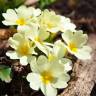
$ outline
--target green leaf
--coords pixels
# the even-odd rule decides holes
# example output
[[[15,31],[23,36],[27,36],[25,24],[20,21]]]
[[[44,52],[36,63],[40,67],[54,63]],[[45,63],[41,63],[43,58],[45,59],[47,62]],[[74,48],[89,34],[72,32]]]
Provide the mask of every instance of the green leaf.
[[[15,5],[15,7],[17,7],[21,5],[26,1],[24,0],[13,0],[13,2]]]
[[[6,82],[7,83],[11,81],[11,75],[10,77],[11,73],[11,68],[8,67],[3,65],[0,65],[0,78],[1,80]]]
[[[57,0],[39,0],[38,5],[41,9],[42,9],[47,6],[55,2]]]

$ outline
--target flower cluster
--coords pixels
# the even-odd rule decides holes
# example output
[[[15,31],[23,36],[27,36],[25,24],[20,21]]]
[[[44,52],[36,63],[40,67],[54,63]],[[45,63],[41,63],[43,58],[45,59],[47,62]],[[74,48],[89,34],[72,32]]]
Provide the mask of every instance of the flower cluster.
[[[72,23],[70,19],[60,15],[58,15],[53,11],[46,10],[42,11],[40,9],[36,9],[32,7],[20,6],[20,7],[14,10],[12,9],[8,9],[6,13],[3,13],[3,17],[6,19],[3,22],[4,25],[9,26],[16,26],[17,30],[17,33],[14,34],[12,38],[11,36],[8,41],[10,46],[14,49],[13,51],[11,50],[6,53],[6,55],[12,59],[16,59],[20,60],[20,64],[24,66],[28,64],[30,64],[30,67],[32,71],[31,73],[28,73],[27,77],[26,77],[30,84],[30,87],[35,90],[37,90],[41,89],[41,90],[45,96],[56,96],[57,94],[57,88],[63,88],[67,87],[68,84],[66,83],[69,81],[70,77],[68,74],[68,70],[69,72],[72,68],[72,62],[71,60],[67,58],[68,53],[69,53],[75,56],[79,59],[89,59],[91,58],[90,54],[91,50],[91,48],[86,45],[88,38],[89,37],[80,30],[76,30],[76,28],[75,24]],[[54,40],[54,37],[58,35],[59,33],[62,39]]]

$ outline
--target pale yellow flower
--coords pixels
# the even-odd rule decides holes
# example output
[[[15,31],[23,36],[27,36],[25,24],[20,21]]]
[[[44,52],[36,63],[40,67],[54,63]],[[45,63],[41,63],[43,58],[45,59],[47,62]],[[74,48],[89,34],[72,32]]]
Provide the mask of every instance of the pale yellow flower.
[[[67,45],[66,46],[66,47],[70,53],[75,55],[77,58],[82,59],[90,59],[91,58],[90,51],[91,53],[91,48],[90,47],[86,45],[88,38],[87,34],[83,34],[83,31],[80,30],[75,32],[67,31],[62,34],[63,41],[64,40],[65,41]]]
[[[30,87],[35,90],[39,90],[39,88],[40,88],[44,95],[47,96],[57,96],[57,89],[55,88],[63,88],[67,87],[68,84],[66,83],[68,82],[70,78],[66,71],[64,71],[64,67],[63,64],[62,64],[57,61],[49,62],[49,60],[44,56],[39,56],[38,60],[36,62],[36,58],[34,57],[31,59],[32,61],[30,65],[31,69],[33,72],[28,74],[27,77],[27,79],[30,83]]]
[[[27,37],[35,43],[36,47],[44,53],[47,54],[47,50],[50,48],[50,44],[51,46],[54,45],[45,41],[49,36],[50,35],[48,31],[47,33],[46,30],[44,28],[38,29],[38,27],[30,28],[33,29],[29,32],[24,33],[26,34],[26,38]]]
[[[8,56],[12,59],[20,59],[20,63],[23,65],[27,65],[29,61],[28,61],[33,53],[34,54],[35,54],[34,47],[35,47],[32,41],[28,40],[26,37],[19,33],[17,33],[12,37],[10,37],[8,41],[9,41],[9,45],[15,50],[13,51],[9,51],[5,54]]]
[[[39,17],[39,23],[40,27],[42,27],[46,29],[46,30],[50,32],[55,33],[59,31],[60,17],[59,15],[56,15],[54,11],[44,10],[40,16]]]
[[[37,22],[33,22],[35,17],[36,20],[36,17],[40,15],[41,14],[41,10],[39,9],[35,9],[32,7],[27,7],[23,5],[18,8],[14,10],[12,9],[8,9],[7,12],[2,14],[5,19],[6,20],[2,21],[4,25],[17,25],[18,26],[17,29],[20,30],[25,27],[33,23],[35,24]]]

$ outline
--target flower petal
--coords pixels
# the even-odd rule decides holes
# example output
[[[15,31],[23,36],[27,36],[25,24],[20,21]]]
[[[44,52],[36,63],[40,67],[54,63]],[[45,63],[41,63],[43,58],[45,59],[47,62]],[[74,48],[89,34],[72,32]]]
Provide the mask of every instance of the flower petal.
[[[30,9],[25,6],[23,5],[18,8],[16,9],[15,10],[20,18],[22,18],[22,17],[27,19],[28,18],[32,16],[32,10],[28,10]]]
[[[88,39],[88,38],[87,34],[83,34],[83,31],[79,30],[75,32],[67,31],[62,34],[62,36],[63,40],[68,44],[70,44],[71,41],[74,45],[75,43],[75,47],[82,47],[85,43],[86,45],[86,43]]]
[[[64,68],[63,64],[60,64],[58,60],[55,61],[50,63],[50,69],[49,69],[52,73],[54,77],[59,77],[63,72],[64,74]],[[55,65],[55,69],[54,67]]]
[[[9,44],[12,48],[17,49],[17,47],[19,43],[11,37],[10,37],[8,41]]]
[[[89,59],[91,58],[91,53],[92,49],[91,48],[87,46],[83,46],[83,48],[77,50],[79,51],[73,54],[78,58],[82,60]]]
[[[19,42],[23,41],[25,37],[24,36],[23,34],[19,33],[15,33],[12,39],[18,41]]]
[[[47,39],[49,36],[49,32],[45,32],[47,31],[43,28],[40,28],[39,36],[41,41],[42,39],[42,41]]]
[[[15,25],[17,23],[6,20],[3,20],[2,23],[7,26],[8,25]]]
[[[20,63],[25,66],[28,64],[27,56],[22,56],[20,59]]]
[[[68,86],[67,82],[60,80],[59,80],[54,84],[51,85],[55,88],[66,88]]]
[[[61,17],[61,23],[60,27],[62,28],[60,28],[62,32],[68,31],[69,30],[73,32],[75,32],[76,25],[72,23],[70,19],[63,16],[59,16]]]
[[[27,79],[29,83],[30,81],[30,87],[35,90],[39,90],[40,86],[40,75],[39,75],[35,73],[30,73],[27,75]]]
[[[53,34],[58,32],[60,28],[58,27],[55,28],[47,29],[49,32],[53,33]]]
[[[64,56],[67,50],[63,42],[60,41],[62,40],[59,40],[55,42],[53,49],[54,54],[59,58],[65,57]]]
[[[71,60],[66,58],[62,58],[61,61],[61,62],[64,66],[64,70],[67,72],[71,70],[72,70],[72,61]]]
[[[41,88],[40,86],[41,90],[45,96],[57,96],[57,89],[54,88],[54,86],[53,88],[51,84],[48,84],[44,85],[46,84],[41,84]]]
[[[35,16],[39,16],[41,14],[41,10],[40,9],[37,9],[33,10],[33,15]]]
[[[6,52],[6,55],[12,59],[19,59],[19,58],[16,52],[14,51],[10,51]]]
[[[44,71],[45,69],[45,71],[49,69],[50,68],[50,64],[48,64],[48,61],[46,57],[42,55],[40,56],[39,57],[37,61],[37,65],[40,72]]]
[[[47,45],[45,45],[41,43],[36,41],[35,43],[38,48],[39,49],[44,53],[47,55],[48,54],[48,50],[46,46]]]
[[[59,88],[65,88],[69,85],[66,83],[70,80],[70,76],[66,73],[64,74],[63,74],[60,76],[59,77],[57,80],[58,81],[52,84],[54,86],[52,87]]]
[[[33,56],[30,58],[30,62],[28,63],[30,63],[30,67],[32,72],[36,72],[37,73],[38,72],[38,68],[36,60],[36,58],[37,57]]]
[[[13,9],[8,9],[7,12],[2,14],[5,19],[6,20],[15,22],[18,18],[17,14],[16,13]],[[11,17],[11,18],[10,19],[10,17]]]
[[[74,33],[72,38],[71,42],[75,42],[75,43],[77,47],[81,47],[85,44],[87,43],[88,38],[87,34],[83,34],[83,31],[82,30],[78,30],[78,31]]]
[[[62,36],[63,39],[68,45],[70,41],[71,38],[72,40],[73,32],[69,31],[67,31],[63,33]]]

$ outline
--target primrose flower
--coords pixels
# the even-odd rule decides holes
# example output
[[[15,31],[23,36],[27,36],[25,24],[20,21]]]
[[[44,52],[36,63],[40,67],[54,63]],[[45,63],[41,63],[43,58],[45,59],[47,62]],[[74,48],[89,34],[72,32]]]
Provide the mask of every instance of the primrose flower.
[[[41,10],[39,9],[35,9],[32,7],[28,7],[28,8],[25,6],[20,6],[19,8],[14,10],[12,9],[8,9],[7,12],[2,14],[5,19],[6,20],[2,21],[4,25],[18,25],[18,30],[20,26],[20,30],[22,26],[25,27],[27,27],[25,26],[29,24],[33,21],[34,21],[34,17],[36,19],[35,17],[39,16],[41,14]],[[37,22],[32,22],[35,24]]]
[[[52,46],[52,44],[44,41],[49,37],[49,34],[50,36],[49,32],[46,32],[46,30],[44,28],[38,29],[38,27],[34,27],[29,33],[28,31],[28,35],[26,31],[26,36],[35,43],[36,47],[42,51],[43,53],[47,54],[47,51],[51,48],[48,46]]]
[[[12,37],[10,37],[8,41],[9,41],[9,45],[15,50],[13,51],[9,51],[5,54],[8,56],[12,59],[20,59],[20,63],[23,65],[27,65],[28,64],[32,54],[36,54],[34,50],[34,46],[35,47],[32,41],[28,40],[26,37],[19,33],[17,33]]]
[[[44,10],[40,16],[39,17],[39,21],[40,27],[42,27],[46,29],[46,30],[50,32],[55,33],[59,31],[60,17],[59,15],[56,15],[54,11]]]
[[[80,30],[76,32],[71,32],[67,31],[62,34],[62,37],[66,44],[67,44],[66,47],[70,53],[76,56],[77,58],[82,59],[89,59],[92,57],[90,56],[91,48],[89,46],[85,45],[87,42],[88,38],[87,34],[83,34],[83,31]]]
[[[60,30],[62,32],[69,31],[67,30],[74,32],[76,32],[75,27],[76,29],[76,25],[74,23],[73,24],[69,18],[63,16],[59,16],[61,17]]]
[[[60,40],[58,40],[54,43],[53,48],[52,47],[50,51],[49,49],[47,54],[49,61],[53,60],[54,59],[60,59],[64,57],[66,53],[67,50],[64,43]]]
[[[54,44],[53,48],[49,51],[47,56],[49,61],[49,62],[58,61],[58,62],[63,64],[66,71],[67,72],[71,70],[72,69],[71,65],[72,67],[72,63],[70,59],[64,58],[65,54],[66,55],[67,50],[65,45],[61,40],[57,40]]]
[[[49,62],[49,60],[44,56],[42,55],[38,57],[38,59],[37,61],[35,57],[34,57],[31,59],[32,61],[30,65],[32,72],[27,75],[27,79],[30,83],[30,87],[35,90],[37,90],[41,89],[41,90],[45,96],[57,96],[57,89],[55,88],[63,88],[67,87],[68,84],[66,83],[68,82],[70,78],[66,71],[64,69],[63,64],[61,64],[57,61]]]

